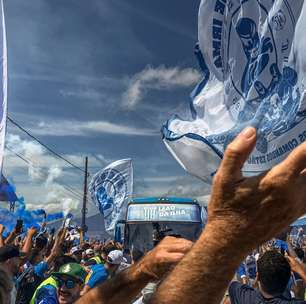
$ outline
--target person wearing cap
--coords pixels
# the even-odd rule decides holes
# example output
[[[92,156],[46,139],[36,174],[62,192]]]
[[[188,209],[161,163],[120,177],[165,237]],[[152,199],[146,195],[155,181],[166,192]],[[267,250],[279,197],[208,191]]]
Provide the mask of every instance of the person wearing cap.
[[[113,276],[116,272],[121,264],[124,260],[122,251],[118,250],[112,250],[108,255],[106,259],[105,264],[96,264],[92,265],[89,260],[89,265],[87,264],[89,270],[89,274],[86,278],[85,285],[84,289],[82,293],[84,294],[101,283],[107,280],[108,278]]]
[[[85,260],[88,260],[94,257],[94,253],[93,249],[90,248],[86,250],[85,253]]]
[[[60,268],[58,272],[54,272],[49,279],[51,281],[41,289],[35,294],[35,298],[32,298],[30,304],[71,304],[80,298],[81,291],[83,288],[85,279],[87,273],[83,267],[76,263],[70,263],[64,265]]]
[[[82,255],[83,251],[80,247],[76,246],[72,248],[70,252],[72,257],[79,263],[80,263],[82,259]]]

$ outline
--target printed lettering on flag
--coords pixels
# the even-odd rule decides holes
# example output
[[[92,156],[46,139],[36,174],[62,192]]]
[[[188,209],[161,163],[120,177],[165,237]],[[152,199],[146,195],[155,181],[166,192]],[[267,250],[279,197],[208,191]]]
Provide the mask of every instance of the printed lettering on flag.
[[[257,142],[254,151],[245,164],[243,170],[245,175],[253,175],[267,170],[284,159],[292,150],[306,139],[306,114],[305,81],[306,47],[301,36],[306,27],[306,3],[302,0],[291,1],[283,0],[247,0],[243,1],[223,0],[202,0],[199,11],[199,44],[195,50],[204,78],[192,93],[191,113],[193,117],[192,121],[183,120],[176,116],[170,119],[162,128],[163,136],[167,147],[186,170],[206,181],[210,181],[220,163],[227,145],[247,126],[257,127]]]

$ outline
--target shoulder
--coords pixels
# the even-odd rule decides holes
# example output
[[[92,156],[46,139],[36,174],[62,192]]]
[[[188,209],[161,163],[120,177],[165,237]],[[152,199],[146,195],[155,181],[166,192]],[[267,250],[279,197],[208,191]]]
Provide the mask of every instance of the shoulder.
[[[92,273],[89,278],[86,284],[92,288],[98,284],[103,282],[108,278],[108,274],[104,266],[101,267],[100,266],[98,270],[97,267],[94,271],[92,268]]]
[[[93,265],[91,269],[93,272],[106,272],[106,269],[103,264],[95,264],[97,265]]]
[[[35,274],[37,274],[39,276],[43,276],[43,275],[48,269],[48,264],[44,261],[41,262],[34,266],[34,270]]]
[[[250,303],[251,299],[255,299],[258,295],[258,292],[250,286],[242,284],[238,282],[232,282],[229,287],[229,294],[231,301],[232,304],[239,303]]]

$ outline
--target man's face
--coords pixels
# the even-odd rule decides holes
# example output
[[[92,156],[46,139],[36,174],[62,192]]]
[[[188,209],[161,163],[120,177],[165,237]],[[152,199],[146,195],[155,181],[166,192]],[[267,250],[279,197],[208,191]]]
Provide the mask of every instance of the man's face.
[[[59,281],[60,281],[58,291],[58,298],[59,304],[71,304],[75,302],[80,296],[82,285],[80,282],[70,277],[66,276],[62,276]]]

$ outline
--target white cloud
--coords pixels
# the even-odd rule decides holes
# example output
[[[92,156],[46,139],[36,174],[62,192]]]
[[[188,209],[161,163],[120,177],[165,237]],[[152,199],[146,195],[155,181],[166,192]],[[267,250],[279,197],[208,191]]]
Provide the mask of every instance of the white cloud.
[[[82,198],[82,192],[76,184],[81,185],[83,182],[83,175],[79,171],[63,170],[70,168],[66,163],[52,156],[36,142],[21,139],[19,135],[12,134],[8,134],[6,138],[6,146],[10,149],[5,151],[4,175],[15,176],[18,181],[14,181],[17,191],[18,196],[24,196],[28,209],[45,209],[48,213],[62,211],[65,213],[71,212],[76,213],[80,213],[80,205]],[[77,155],[66,155],[64,156],[79,166],[83,166],[84,158]],[[91,165],[104,167],[102,163],[107,160],[102,155],[97,155],[96,158],[92,158]],[[71,187],[74,193],[70,193]],[[70,188],[67,190],[66,185]],[[65,180],[65,184],[61,183]],[[20,159],[21,156],[24,160]]]
[[[142,99],[145,95],[147,91],[151,89],[158,90],[167,90],[179,87],[188,87],[197,83],[200,79],[200,75],[198,71],[190,68],[182,69],[178,67],[167,68],[162,66],[155,68],[148,66],[144,70],[137,74],[131,79],[130,84],[127,90],[123,96],[123,103],[127,108],[132,108],[138,104]]]
[[[41,122],[36,126],[29,127],[30,132],[36,135],[47,136],[47,135],[54,136],[87,136],[91,133],[109,134],[113,134],[131,136],[155,136],[160,134],[159,130],[155,130],[140,128],[117,124],[102,120],[100,121],[89,121],[85,122],[73,120],[69,121],[68,120],[58,121],[52,121],[46,122]]]

